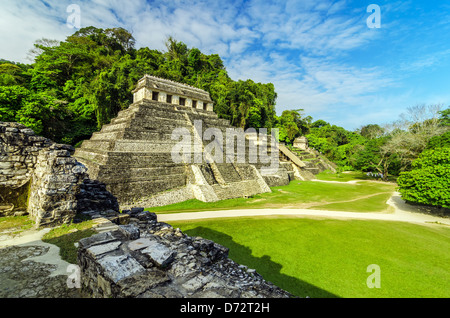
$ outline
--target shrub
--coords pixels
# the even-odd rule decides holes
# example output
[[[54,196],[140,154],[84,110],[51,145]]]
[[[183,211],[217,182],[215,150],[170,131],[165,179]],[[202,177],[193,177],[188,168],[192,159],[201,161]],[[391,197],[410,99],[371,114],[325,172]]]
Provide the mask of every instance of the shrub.
[[[413,162],[411,171],[401,173],[397,180],[402,198],[405,200],[417,203],[441,207],[450,208],[450,148],[438,148],[436,149],[426,150]]]

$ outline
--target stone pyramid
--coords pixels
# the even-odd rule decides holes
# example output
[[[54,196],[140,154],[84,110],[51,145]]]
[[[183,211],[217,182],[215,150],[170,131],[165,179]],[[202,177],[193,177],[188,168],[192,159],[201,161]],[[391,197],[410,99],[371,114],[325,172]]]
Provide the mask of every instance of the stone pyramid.
[[[213,103],[208,93],[197,88],[164,79],[146,75],[138,83],[134,92],[134,101],[128,109],[119,112],[118,116],[82,144],[76,151],[74,156],[87,167],[90,178],[105,183],[109,191],[116,196],[122,209],[137,205],[148,207],[165,205],[192,199],[209,202],[238,197],[245,197],[271,191],[269,187],[288,184],[293,177],[292,164],[280,162],[276,169],[269,173],[262,173],[262,169],[269,165],[268,158],[278,159],[278,149],[272,149],[270,142],[266,154],[270,156],[263,160],[249,161],[250,153],[258,142],[254,140],[255,134],[247,134],[244,143],[245,161],[235,159],[240,155],[237,140],[230,148],[233,152],[225,152],[228,133],[234,129],[227,120],[221,119],[213,112]],[[216,134],[205,142],[205,136],[212,131]],[[216,154],[222,155],[224,160],[214,160]],[[183,161],[173,159],[184,157]],[[213,147],[214,151],[204,152]]]

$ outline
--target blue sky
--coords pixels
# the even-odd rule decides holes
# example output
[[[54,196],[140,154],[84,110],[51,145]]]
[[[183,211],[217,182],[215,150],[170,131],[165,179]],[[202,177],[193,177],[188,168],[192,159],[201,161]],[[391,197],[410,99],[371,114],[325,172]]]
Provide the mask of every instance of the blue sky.
[[[136,46],[164,50],[164,40],[170,35],[192,47],[196,47],[206,54],[216,53],[220,55],[232,79],[251,79],[257,82],[272,82],[278,94],[276,110],[278,114],[287,109],[304,108],[306,114],[352,130],[370,123],[384,124],[392,122],[409,107],[419,104],[441,104],[446,108],[450,103],[450,1],[384,1],[380,0],[360,1],[343,0],[243,1],[128,0],[88,0],[0,0],[0,58],[26,62],[27,53],[36,39],[45,38],[63,40],[75,31],[67,26],[67,7],[73,3],[80,6],[81,28],[92,25],[103,28],[122,27],[132,32],[136,40]],[[366,10],[371,3],[380,7],[381,28],[369,28],[366,21],[372,13]]]

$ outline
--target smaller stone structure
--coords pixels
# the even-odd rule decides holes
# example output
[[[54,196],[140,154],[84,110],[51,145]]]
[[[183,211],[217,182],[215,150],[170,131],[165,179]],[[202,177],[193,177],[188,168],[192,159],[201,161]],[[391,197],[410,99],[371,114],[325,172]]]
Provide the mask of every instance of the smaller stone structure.
[[[142,208],[134,208],[129,211],[129,224],[117,226],[117,230],[101,233],[79,241],[78,261],[81,271],[82,292],[85,296],[94,297],[120,298],[124,297],[139,298],[247,298],[262,297],[275,298],[290,298],[291,294],[264,280],[256,271],[236,263],[228,258],[228,249],[212,241],[198,237],[190,237],[166,223],[158,222],[155,214],[146,211]]]
[[[295,139],[293,145],[294,147],[299,149],[301,150],[305,150],[309,147],[307,138],[303,136],[302,136]]]
[[[303,163],[302,169],[299,174],[296,174],[296,177],[302,180],[314,179],[317,174],[326,170],[330,170],[331,172],[336,173],[336,165],[325,157],[325,156],[314,149],[309,147],[308,141],[306,137],[302,136],[294,140],[292,151],[295,156]]]

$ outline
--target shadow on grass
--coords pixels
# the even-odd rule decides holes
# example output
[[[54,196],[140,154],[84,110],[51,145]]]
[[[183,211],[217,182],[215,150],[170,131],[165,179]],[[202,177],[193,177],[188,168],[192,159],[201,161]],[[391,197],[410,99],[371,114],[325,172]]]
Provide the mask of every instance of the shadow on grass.
[[[83,238],[92,236],[97,233],[94,229],[87,229],[79,230],[73,233],[64,233],[51,237],[49,235],[45,235],[42,240],[44,242],[58,246],[60,249],[60,253],[61,259],[69,263],[73,264],[77,264],[77,256],[78,250],[74,244]]]
[[[398,177],[391,175],[388,176],[387,180],[384,180],[380,177],[370,176],[367,172],[353,171],[347,171],[334,173],[325,171],[316,176],[319,180],[320,179],[332,181],[338,181],[345,182],[354,180],[369,181],[373,181],[388,182],[395,183]]]
[[[235,242],[232,237],[226,234],[200,226],[193,229],[182,231],[190,236],[199,236],[211,240],[228,248],[229,248],[229,257],[239,264],[245,265],[249,268],[253,268],[268,281],[298,297],[325,298],[338,298],[338,296],[311,284],[294,277],[289,276],[281,273],[282,265],[272,261],[270,256],[266,255],[259,257],[252,256],[252,250],[248,247],[242,245]]]

